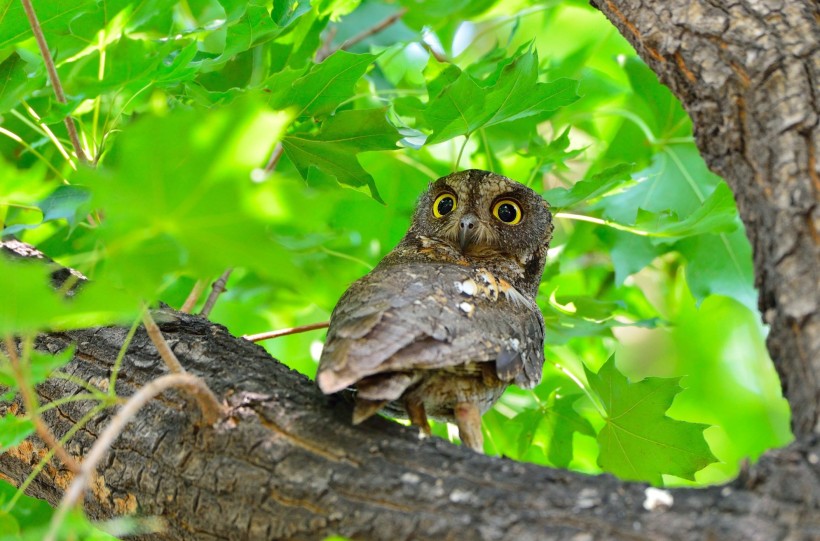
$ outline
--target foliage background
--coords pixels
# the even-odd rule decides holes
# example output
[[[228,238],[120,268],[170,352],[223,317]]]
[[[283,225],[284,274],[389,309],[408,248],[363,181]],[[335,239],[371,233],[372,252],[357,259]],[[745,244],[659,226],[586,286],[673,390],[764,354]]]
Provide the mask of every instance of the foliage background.
[[[583,1],[389,1],[91,0],[34,2],[69,101],[57,104],[19,0],[0,0],[0,215],[4,235],[15,235],[93,280],[70,304],[50,292],[43,267],[0,262],[3,279],[0,331],[5,336],[80,326],[134,322],[144,301],[180,307],[197,280],[213,280],[229,267],[235,270],[211,317],[237,335],[324,321],[347,286],[374,266],[404,235],[415,200],[429,182],[458,168],[487,168],[533,186],[554,205],[556,230],[539,296],[548,329],[544,382],[533,392],[511,389],[484,419],[487,453],[593,473],[604,470],[658,484],[712,484],[734,477],[743,461],[789,441],[788,408],[766,351],[753,285],[750,249],[727,185],[707,170],[694,145],[689,117],[605,18]],[[323,337],[319,331],[280,338],[263,344],[276,358],[313,377]],[[10,488],[2,483],[4,533],[42,522]],[[61,120],[68,112],[78,121],[83,145],[95,168],[77,163]],[[39,361],[26,358],[31,386],[65,361]],[[13,446],[32,429],[4,419],[2,446]],[[19,387],[3,357],[0,385]],[[390,17],[397,22],[363,39],[357,35]],[[282,154],[271,173],[264,170],[270,157]],[[438,435],[450,437],[448,426],[436,426]]]

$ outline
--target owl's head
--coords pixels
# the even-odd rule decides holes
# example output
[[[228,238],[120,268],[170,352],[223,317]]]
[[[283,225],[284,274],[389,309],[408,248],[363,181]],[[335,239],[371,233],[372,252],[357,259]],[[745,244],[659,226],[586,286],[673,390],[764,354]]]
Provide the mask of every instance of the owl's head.
[[[507,278],[533,292],[540,280],[553,227],[547,202],[533,190],[504,176],[481,170],[466,170],[443,177],[432,183],[419,200],[409,234],[443,244],[445,248],[459,254],[471,264],[492,267],[511,275]]]

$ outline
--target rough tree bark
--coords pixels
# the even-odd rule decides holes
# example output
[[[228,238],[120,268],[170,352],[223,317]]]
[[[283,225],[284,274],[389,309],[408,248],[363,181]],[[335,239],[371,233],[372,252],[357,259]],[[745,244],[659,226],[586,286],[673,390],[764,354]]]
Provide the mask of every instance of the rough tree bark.
[[[592,1],[614,23],[663,82],[672,89],[692,117],[697,144],[708,165],[731,185],[753,249],[760,310],[771,329],[767,347],[776,365],[793,412],[793,430],[797,436],[820,432],[820,217],[820,135],[820,4],[815,0],[681,0],[665,2],[646,0],[596,0]]]
[[[96,518],[133,511],[164,516],[170,528],[155,539],[316,539],[335,532],[359,539],[820,539],[820,436],[818,427],[820,367],[818,220],[818,80],[820,76],[820,9],[814,0],[695,0],[671,2],[599,0],[598,4],[681,99],[694,119],[698,142],[708,163],[731,184],[753,245],[762,313],[771,327],[769,346],[793,409],[797,441],[787,449],[771,452],[732,485],[701,490],[672,490],[673,505],[645,510],[645,485],[621,482],[609,476],[592,477],[480,456],[436,439],[419,441],[414,431],[377,418],[359,427],[349,426],[350,406],[343,399],[323,397],[309,381],[272,360],[260,347],[230,336],[223,328],[191,316],[174,314],[161,326],[186,369],[203,377],[228,406],[229,415],[215,427],[198,426],[195,406],[173,391],[151,404],[117,441],[85,503]],[[104,328],[41,336],[36,346],[56,352],[74,342],[79,349],[68,369],[78,377],[103,384],[125,334],[124,329]],[[126,395],[165,371],[148,338],[139,333],[128,351],[117,392]],[[1,476],[18,484],[44,452],[41,443],[34,439],[0,458]],[[56,503],[71,475],[58,465],[48,467],[28,491]],[[46,420],[62,435],[90,406],[73,402],[51,411]],[[71,440],[68,450],[82,456],[111,415],[103,413]],[[44,401],[79,391],[65,381],[51,381],[37,389]]]

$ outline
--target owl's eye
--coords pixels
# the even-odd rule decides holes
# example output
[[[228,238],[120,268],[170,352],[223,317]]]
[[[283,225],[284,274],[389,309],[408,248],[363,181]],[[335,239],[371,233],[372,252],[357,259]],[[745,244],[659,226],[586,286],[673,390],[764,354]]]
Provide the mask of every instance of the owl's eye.
[[[433,215],[437,218],[441,218],[455,210],[457,205],[455,195],[448,193],[443,193],[436,198],[433,205]]]
[[[509,225],[514,225],[519,223],[522,218],[522,212],[519,204],[512,200],[504,199],[496,203],[493,208],[493,215],[501,221]]]

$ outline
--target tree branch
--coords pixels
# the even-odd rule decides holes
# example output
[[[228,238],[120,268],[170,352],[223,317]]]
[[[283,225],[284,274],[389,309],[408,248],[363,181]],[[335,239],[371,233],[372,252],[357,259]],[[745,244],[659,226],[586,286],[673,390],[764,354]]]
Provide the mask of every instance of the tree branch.
[[[169,388],[178,387],[184,389],[198,400],[205,424],[212,425],[220,418],[220,408],[217,399],[200,378],[186,373],[163,376],[152,381],[131,397],[113,418],[85,457],[81,468],[67,489],[52,519],[45,541],[54,541],[58,530],[70,509],[75,506],[85,491],[91,477],[113,442],[121,433],[125,427],[148,402]]]
[[[21,0],[23,6],[31,28],[41,52],[57,101],[62,104],[66,104],[67,102],[56,68],[41,27],[33,7],[30,0]],[[82,162],[87,163],[88,161],[82,148],[73,119],[70,115],[66,115],[64,121],[68,134],[73,146],[78,159]]]
[[[671,506],[658,506],[644,484],[619,481],[608,475],[590,476],[478,455],[437,438],[418,439],[417,431],[377,417],[355,427],[350,422],[352,407],[343,396],[324,397],[311,381],[271,359],[263,349],[200,317],[166,311],[159,327],[175,344],[179,360],[189,373],[201,377],[228,404],[227,421],[205,431],[191,421],[191,407],[184,395],[169,393],[149,402],[124,430],[97,469],[99,477],[86,498],[86,510],[96,519],[134,511],[167,518],[170,529],[147,539],[178,540],[225,539],[318,539],[338,533],[356,539],[396,539],[419,538],[495,540],[550,539],[704,539],[772,540],[785,538],[808,539],[820,528],[819,441],[808,439],[765,457],[745,478],[725,487],[669,490]],[[76,356],[65,370],[85,380],[105,378],[127,332],[125,328],[102,328],[43,335],[35,346],[53,352],[77,343]],[[132,395],[164,372],[145,332],[138,332],[129,348],[117,386],[119,396]],[[23,479],[39,449],[33,444],[0,456],[0,471],[11,480]],[[69,446],[88,458],[96,442],[103,438],[96,428],[110,424],[113,413],[107,410],[69,441]],[[63,496],[59,473],[45,470],[28,491],[55,503]],[[74,401],[59,406],[50,421],[60,434],[93,405]],[[66,380],[50,380],[37,388],[43,400],[72,393],[76,387]]]

